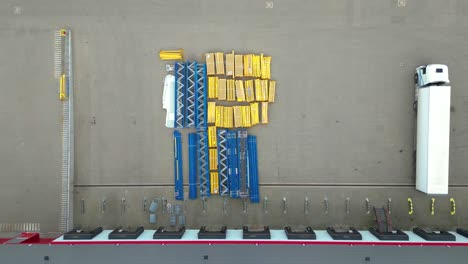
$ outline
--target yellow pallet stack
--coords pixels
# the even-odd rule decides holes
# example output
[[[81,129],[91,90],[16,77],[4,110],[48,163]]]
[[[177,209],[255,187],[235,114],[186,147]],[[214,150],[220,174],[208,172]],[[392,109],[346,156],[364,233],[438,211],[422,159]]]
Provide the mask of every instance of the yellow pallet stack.
[[[218,92],[217,90],[218,99],[223,101],[227,100],[226,91],[226,79],[222,79],[220,78],[219,77],[217,86]]]
[[[245,80],[245,88],[244,86],[246,100],[247,102],[251,102],[255,101],[255,95],[253,85],[253,80]]]
[[[228,79],[227,82],[227,101],[234,101],[236,100],[235,91],[235,81],[232,79]]]
[[[216,102],[207,102],[207,121],[210,125],[211,124],[216,122]]]
[[[251,119],[250,106],[241,106],[242,122],[242,127],[247,128],[252,126],[251,123]]]
[[[276,85],[276,81],[272,80],[270,80],[269,87],[268,98],[268,102],[273,103],[275,100]]]
[[[210,148],[209,151],[210,170],[217,170],[218,168],[218,161],[217,148]]]
[[[218,94],[218,87],[217,89],[218,83],[218,77],[213,76],[209,76],[211,77],[208,77],[208,98],[210,99],[214,99],[218,98],[217,92]]]
[[[210,189],[210,193],[214,195],[219,194],[219,177],[218,172],[210,172],[210,183],[211,187]]]
[[[242,113],[241,106],[234,106],[233,109],[234,123],[234,127],[237,128],[241,128],[243,124],[242,119]]]
[[[210,148],[213,147],[217,147],[217,139],[216,126],[209,126],[208,129],[208,145]]]
[[[262,100],[260,101],[267,101],[269,97],[268,96],[268,80],[261,80]]]
[[[244,75],[243,55],[235,55],[235,77],[243,77]]]
[[[224,75],[225,74],[224,67],[225,69],[224,60],[224,53],[220,52],[216,52],[218,53],[215,53],[216,73],[216,74],[220,75]]]
[[[245,100],[245,95],[243,81],[241,80],[237,80],[235,81],[236,93],[237,101],[240,102],[244,102]]]
[[[205,55],[207,71],[207,75],[214,75],[216,74],[215,67],[215,58],[214,53],[206,53]]]
[[[234,126],[234,122],[233,118],[234,116],[233,111],[233,107],[224,107],[223,115],[224,113],[223,120],[223,127],[228,128],[233,128]]]
[[[264,79],[270,79],[271,77],[270,69],[271,61],[271,56],[266,56],[262,58],[261,69],[261,78]]]
[[[234,60],[235,55],[233,50],[232,53],[230,53],[226,54],[226,75],[234,77],[234,70],[235,72],[234,64],[235,58]]]
[[[259,103],[251,103],[250,106],[251,120],[251,124],[252,126],[256,125],[260,123],[259,114]]]
[[[243,56],[244,62],[244,76],[247,77],[252,77],[253,75],[253,66],[252,64],[253,56],[252,54],[248,54]]]
[[[261,102],[261,123],[263,124],[267,124],[268,122],[268,102]]]
[[[261,63],[263,55],[264,54],[258,55],[253,54],[252,57],[252,76],[257,78],[261,77]]]
[[[183,60],[183,49],[178,49],[180,50],[160,50],[159,55],[161,60]]]

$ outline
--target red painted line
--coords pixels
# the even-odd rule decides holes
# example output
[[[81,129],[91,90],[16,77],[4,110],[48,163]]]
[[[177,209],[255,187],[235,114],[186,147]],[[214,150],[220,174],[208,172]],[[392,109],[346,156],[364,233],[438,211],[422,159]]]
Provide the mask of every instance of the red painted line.
[[[429,243],[427,242],[363,242],[355,241],[357,242],[343,241],[270,241],[260,240],[224,241],[214,240],[192,241],[169,240],[147,241],[137,241],[139,240],[131,241],[125,240],[121,241],[117,241],[51,241],[52,245],[124,245],[148,244],[169,245],[191,245],[189,244],[198,245],[217,245],[215,244],[224,245],[337,245],[360,246],[428,246],[453,247],[468,246],[468,243],[438,242]]]

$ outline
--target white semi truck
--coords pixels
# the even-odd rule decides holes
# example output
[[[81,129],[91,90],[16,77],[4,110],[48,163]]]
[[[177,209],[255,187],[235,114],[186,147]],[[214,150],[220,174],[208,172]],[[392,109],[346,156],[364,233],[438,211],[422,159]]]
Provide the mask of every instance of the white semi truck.
[[[415,77],[415,96],[414,107],[417,112],[416,153],[416,189],[428,194],[448,194],[449,160],[450,113],[450,102],[451,90],[448,71],[448,66],[440,64],[430,64],[416,68]]]

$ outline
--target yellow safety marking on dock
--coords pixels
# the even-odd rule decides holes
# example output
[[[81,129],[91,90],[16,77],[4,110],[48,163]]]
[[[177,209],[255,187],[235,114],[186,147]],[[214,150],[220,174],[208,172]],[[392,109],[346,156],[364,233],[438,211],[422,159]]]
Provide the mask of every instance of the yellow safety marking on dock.
[[[176,50],[160,50],[159,55],[161,60],[183,60],[183,49],[180,49]]]
[[[240,102],[244,102],[245,100],[245,95],[243,81],[241,80],[236,80],[235,83],[236,89],[236,93],[237,101]]]
[[[226,75],[229,76],[234,76],[234,72],[235,68],[234,63],[235,62],[234,59],[235,58],[234,51],[231,52],[233,53],[227,53],[226,56]]]
[[[219,98],[218,97],[217,93],[218,91],[218,87],[217,89],[218,83],[218,77],[213,76],[209,76],[211,77],[208,77],[208,98],[213,99]]]
[[[412,198],[408,198],[407,201],[408,199],[408,214],[411,215],[412,215],[414,211],[413,208],[413,203]]]
[[[268,98],[268,102],[273,103],[275,101],[276,85],[276,81],[272,80],[270,80],[269,87]]]
[[[219,194],[219,177],[218,172],[210,172],[210,180],[211,190],[211,194]]]
[[[207,122],[211,124],[216,122],[216,102],[207,102]]]
[[[235,55],[235,77],[242,77],[244,76],[244,72],[243,55]]]
[[[451,211],[450,213],[452,216],[456,214],[456,207],[455,200],[454,198],[450,198],[451,207]]]
[[[219,77],[217,86],[218,90],[217,92],[218,98],[218,100],[227,100],[226,91],[226,79],[220,79]]]
[[[214,126],[209,126],[208,129],[208,146],[211,147],[216,147],[217,145],[217,138],[216,127]]]
[[[261,112],[262,110],[261,119],[261,123],[263,124],[267,124],[268,122],[268,102],[261,102],[261,109],[262,107]]]
[[[224,75],[225,73],[225,71],[224,66],[225,68],[224,61],[224,53],[222,52],[218,52],[216,53],[215,54],[216,70],[216,74],[220,75]]]
[[[67,93],[66,95],[67,85],[67,79],[65,74],[62,74],[60,78],[60,84],[59,99],[63,101],[63,100],[67,99]]]
[[[227,101],[234,101],[236,100],[235,91],[235,81],[232,79],[228,79],[227,82]]]
[[[216,74],[215,67],[215,58],[214,53],[206,53],[205,55],[207,71],[207,75],[214,75]]]
[[[253,75],[253,55],[251,54],[246,54],[248,55],[244,55],[244,76],[247,77],[252,77]]]

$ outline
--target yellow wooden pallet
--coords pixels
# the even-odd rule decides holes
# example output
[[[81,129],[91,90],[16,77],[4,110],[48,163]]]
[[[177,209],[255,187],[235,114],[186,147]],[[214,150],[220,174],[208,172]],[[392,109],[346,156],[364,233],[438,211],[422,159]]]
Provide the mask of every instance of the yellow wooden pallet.
[[[217,141],[216,126],[209,126],[208,129],[208,146],[211,147],[216,147],[217,145]]]
[[[276,81],[272,80],[270,80],[268,96],[268,102],[273,103],[275,100],[276,85]]]
[[[254,80],[255,88],[255,100],[258,101],[263,101],[263,95],[262,93],[263,89],[262,91],[261,81],[260,79],[256,79]]]
[[[251,103],[250,105],[251,121],[251,125],[253,126],[259,124],[260,121],[259,116],[259,104],[257,103]]]
[[[220,52],[218,52],[216,53],[215,54],[216,70],[216,74],[220,75],[224,75],[225,74],[224,65],[224,53]]]
[[[235,55],[235,77],[243,77],[244,75],[243,55]]]
[[[245,96],[243,80],[236,80],[235,83],[236,89],[236,93],[237,101],[240,102],[244,102],[245,100]]]
[[[230,53],[226,54],[226,75],[229,76],[234,76],[234,72],[235,70],[234,66],[235,58],[234,60],[235,55],[233,50],[232,53]]]
[[[210,76],[209,78],[208,76],[208,98],[212,99],[216,99],[218,96],[217,97],[218,87],[217,89],[218,81],[218,77],[214,76]]]
[[[210,172],[210,193],[213,194],[219,194],[219,177],[218,172]]]
[[[211,124],[216,122],[216,102],[207,102],[207,122]]]
[[[216,74],[215,69],[215,58],[214,53],[206,53],[205,55],[207,71],[207,75],[214,75]]]
[[[261,78],[264,79],[270,79],[271,77],[270,69],[271,61],[271,56],[265,56],[264,58],[263,56],[261,67]]]
[[[248,55],[244,55],[244,62],[243,60],[244,66],[244,76],[249,77],[253,76],[253,64],[252,66],[253,55],[251,54],[246,54]]]
[[[234,126],[234,119],[233,121],[234,116],[233,111],[233,107],[224,107],[224,110],[223,115],[224,113],[223,122],[223,127],[228,128],[233,128]]]
[[[234,101],[236,100],[235,91],[235,81],[232,79],[228,79],[227,82],[227,101]]]
[[[268,102],[261,102],[261,112],[262,110],[261,119],[261,123],[263,124],[267,124],[268,122]]]
[[[253,80],[245,80],[245,94],[246,100],[247,102],[251,102],[255,101],[255,95],[253,85]]]

